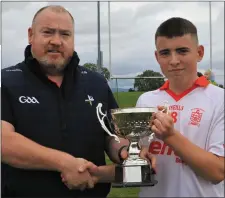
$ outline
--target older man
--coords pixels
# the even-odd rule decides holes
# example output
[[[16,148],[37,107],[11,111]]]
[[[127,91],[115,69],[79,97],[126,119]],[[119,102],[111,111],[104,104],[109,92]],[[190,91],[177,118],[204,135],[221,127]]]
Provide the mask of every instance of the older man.
[[[74,20],[70,13],[61,6],[48,6],[41,9],[35,14],[32,25],[28,30],[29,45],[25,48],[25,59],[20,63],[2,70],[2,157],[4,176],[3,192],[5,196],[14,197],[82,197],[86,196],[93,197],[106,197],[110,189],[110,184],[104,175],[104,171],[115,170],[105,166],[105,150],[113,162],[120,162],[120,158],[126,158],[127,154],[126,149],[127,141],[121,139],[120,144],[108,137],[97,120],[96,111],[97,104],[101,102],[105,111],[118,107],[105,78],[98,74],[79,66],[79,59],[77,54],[74,50]],[[88,171],[97,172],[103,174],[104,183],[97,183],[102,180],[91,175]],[[86,165],[89,170],[79,172],[79,168]]]

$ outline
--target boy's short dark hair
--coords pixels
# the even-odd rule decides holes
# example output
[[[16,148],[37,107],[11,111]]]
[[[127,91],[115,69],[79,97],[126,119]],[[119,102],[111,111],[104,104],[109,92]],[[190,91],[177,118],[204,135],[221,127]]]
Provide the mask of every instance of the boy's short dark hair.
[[[158,27],[156,32],[155,35],[155,44],[157,39],[159,36],[170,38],[183,36],[187,34],[191,34],[196,40],[198,44],[197,28],[193,23],[186,19],[178,17],[174,17],[165,21]]]
[[[204,75],[200,72],[197,72],[197,76],[200,77]]]

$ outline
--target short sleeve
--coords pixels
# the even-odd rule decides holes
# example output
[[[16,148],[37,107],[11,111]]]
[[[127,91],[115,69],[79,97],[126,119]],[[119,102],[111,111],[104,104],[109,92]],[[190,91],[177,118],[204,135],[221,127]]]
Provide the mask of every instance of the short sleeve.
[[[111,109],[115,109],[118,108],[118,105],[110,88],[107,82],[106,81],[107,85],[108,92],[107,99],[107,108],[104,110],[102,110],[107,112],[107,116],[104,118],[104,122],[107,129],[112,133],[114,133],[114,130],[115,128],[112,121],[111,110]],[[104,132],[105,136],[107,137],[109,136],[107,132],[105,130]]]
[[[3,120],[12,124],[13,125],[14,125],[14,121],[12,107],[10,103],[10,99],[9,95],[7,91],[7,89],[3,84],[1,87],[1,120]]]
[[[111,90],[109,86],[108,87],[108,110],[118,108],[119,107]]]
[[[225,150],[224,143],[224,102],[221,107],[214,115],[215,115],[212,121],[211,127],[210,128],[210,132],[208,140],[207,151],[219,156],[224,156],[224,148]]]
[[[136,107],[142,107],[141,97],[142,98],[141,96],[140,96],[137,101],[136,103]]]
[[[111,131],[114,130],[114,126],[112,124],[108,124],[112,122],[112,119],[110,110],[113,109],[119,108],[119,107],[111,90],[109,86],[108,87],[108,107],[107,111],[108,123],[107,121],[106,125],[111,128]]]
[[[139,142],[139,146],[142,146],[140,147],[144,146],[148,147],[150,143],[149,141],[149,137],[147,135],[146,137],[140,138]],[[136,103],[136,107],[143,107],[144,106],[143,103],[143,99],[142,101],[143,95],[141,95],[138,99]]]
[[[151,100],[151,95],[148,94],[147,96],[146,93],[148,92],[141,94],[137,100],[136,105],[136,107],[148,107],[149,105],[152,106],[148,103],[150,102],[146,103],[146,100],[149,101],[150,98]]]

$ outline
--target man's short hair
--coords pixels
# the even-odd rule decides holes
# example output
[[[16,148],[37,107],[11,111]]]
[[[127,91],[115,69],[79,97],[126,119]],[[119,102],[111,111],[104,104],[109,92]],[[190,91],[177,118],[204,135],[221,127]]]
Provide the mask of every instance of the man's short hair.
[[[166,37],[168,38],[179,37],[183,36],[187,34],[191,34],[196,40],[198,44],[197,28],[193,23],[186,19],[178,17],[173,17],[165,21],[158,27],[156,32],[155,35],[155,44],[158,37]]]
[[[35,20],[38,15],[39,14],[46,9],[49,9],[54,12],[59,13],[68,13],[70,16],[73,23],[74,23],[74,19],[70,12],[62,6],[58,5],[51,5],[43,7],[37,11],[33,18],[32,23],[33,25],[35,22]]]

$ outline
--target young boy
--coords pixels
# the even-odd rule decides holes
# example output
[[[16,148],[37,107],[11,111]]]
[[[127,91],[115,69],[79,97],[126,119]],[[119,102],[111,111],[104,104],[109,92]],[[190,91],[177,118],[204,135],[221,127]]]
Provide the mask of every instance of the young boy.
[[[204,76],[200,77],[197,76],[197,63],[202,60],[204,53],[204,47],[198,43],[197,28],[189,21],[182,18],[170,18],[159,26],[155,35],[155,43],[156,47],[155,56],[161,68],[162,72],[168,80],[162,87],[157,90],[144,93],[140,97],[137,102],[137,107],[149,107],[161,105],[166,101],[169,103],[168,114],[159,112],[154,114],[151,126],[152,131],[154,131],[156,138],[148,147],[149,152],[156,155],[156,168],[158,184],[153,187],[142,187],[140,193],[140,197],[204,197],[208,196],[213,197],[224,197],[224,185],[222,181],[224,180],[224,90],[211,84]]]

